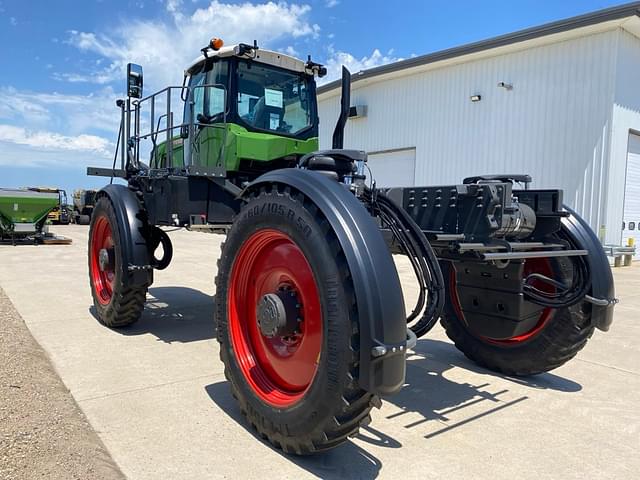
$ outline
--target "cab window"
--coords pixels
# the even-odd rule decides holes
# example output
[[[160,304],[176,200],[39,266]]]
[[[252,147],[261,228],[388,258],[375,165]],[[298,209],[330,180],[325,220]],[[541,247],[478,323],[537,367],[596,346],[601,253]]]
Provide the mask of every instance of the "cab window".
[[[193,96],[193,114],[194,122],[199,123],[223,120],[218,118],[224,111],[225,105],[226,87],[228,84],[228,62],[224,61],[214,62],[213,67],[206,71],[202,71],[192,74],[189,84],[190,90]],[[186,123],[189,119],[189,104],[186,103],[184,113],[184,122]]]
[[[311,126],[311,102],[308,84],[310,80],[302,73],[283,70],[273,66],[252,62],[239,61],[238,66],[238,80],[237,109],[239,117],[248,125],[257,129],[295,135]]]

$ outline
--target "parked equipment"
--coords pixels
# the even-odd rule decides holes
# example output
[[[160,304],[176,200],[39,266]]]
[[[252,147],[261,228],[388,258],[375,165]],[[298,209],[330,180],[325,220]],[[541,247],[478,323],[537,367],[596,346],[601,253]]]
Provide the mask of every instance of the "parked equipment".
[[[14,244],[16,239],[23,239],[27,237],[41,237],[45,232],[45,225],[48,213],[59,204],[59,195],[55,192],[39,192],[27,189],[18,189],[0,188],[0,240],[10,239]]]
[[[91,217],[95,205],[97,190],[92,190],[76,189],[73,194],[74,220],[76,224],[87,225],[90,223]]]
[[[52,187],[30,187],[29,190],[38,192],[51,193],[56,193],[59,197],[58,205],[55,207],[48,213],[47,218],[52,225],[66,225],[71,222],[72,214],[72,208],[68,204],[67,194],[65,190]]]
[[[349,114],[350,74],[343,68],[341,110],[330,150],[319,151],[315,78],[326,74],[324,66],[246,44],[225,47],[215,38],[186,70],[183,84],[142,98],[142,67],[128,65],[128,98],[117,101],[123,119],[113,169],[89,168],[87,174],[126,178],[128,186],[111,184],[98,191],[89,234],[89,279],[98,320],[110,327],[124,327],[140,319],[154,270],[168,267],[172,254],[171,241],[162,227],[185,227],[192,230],[226,233],[216,277],[215,322],[226,377],[244,415],[263,437],[286,452],[305,454],[336,447],[368,421],[371,408],[380,405],[379,397],[399,391],[405,380],[405,353],[440,320],[458,348],[477,363],[508,375],[527,375],[550,370],[568,361],[582,348],[595,329],[608,330],[615,301],[611,270],[596,235],[574,211],[563,205],[561,190],[531,190],[529,175],[470,176],[459,185],[378,190],[366,173],[367,153],[343,148],[344,128]],[[407,255],[420,288],[417,303],[406,315],[401,286],[390,252]]]

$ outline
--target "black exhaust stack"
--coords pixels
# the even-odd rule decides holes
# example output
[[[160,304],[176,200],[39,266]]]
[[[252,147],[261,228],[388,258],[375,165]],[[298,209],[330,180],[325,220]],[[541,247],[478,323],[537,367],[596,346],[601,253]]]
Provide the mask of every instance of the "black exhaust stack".
[[[349,114],[350,108],[350,83],[351,76],[349,70],[344,66],[342,67],[341,94],[341,108],[340,115],[333,133],[332,146],[333,149],[343,149],[344,143],[344,131]]]

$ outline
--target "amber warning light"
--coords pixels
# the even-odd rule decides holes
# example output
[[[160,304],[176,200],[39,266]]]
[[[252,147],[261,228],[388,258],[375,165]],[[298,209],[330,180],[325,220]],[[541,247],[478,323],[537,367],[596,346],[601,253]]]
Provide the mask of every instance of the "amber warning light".
[[[224,44],[223,40],[219,38],[212,38],[210,42],[210,47],[214,50],[216,51],[220,49]]]

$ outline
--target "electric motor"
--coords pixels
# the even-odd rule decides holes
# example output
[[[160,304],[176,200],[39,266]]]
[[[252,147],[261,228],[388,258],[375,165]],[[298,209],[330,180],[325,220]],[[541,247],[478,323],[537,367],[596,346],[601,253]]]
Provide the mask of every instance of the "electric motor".
[[[517,199],[513,199],[511,206],[503,211],[500,228],[494,231],[492,237],[500,237],[510,239],[523,239],[531,235],[536,225],[536,215],[533,209],[529,205],[517,203]]]

